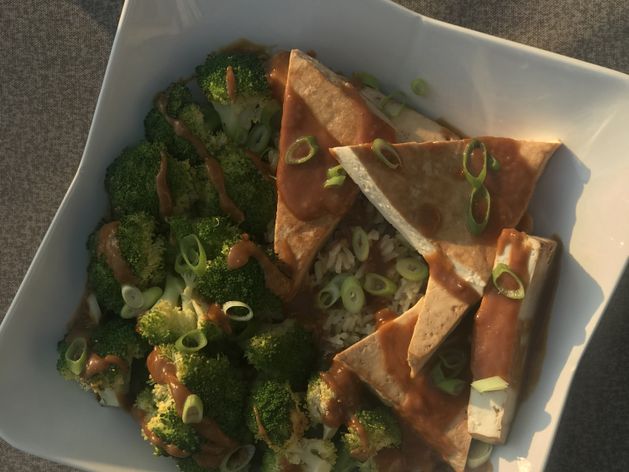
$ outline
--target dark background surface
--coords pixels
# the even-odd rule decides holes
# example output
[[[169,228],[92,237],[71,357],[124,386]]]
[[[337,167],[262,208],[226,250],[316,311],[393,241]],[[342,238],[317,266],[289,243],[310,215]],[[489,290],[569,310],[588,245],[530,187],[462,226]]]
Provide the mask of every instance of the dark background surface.
[[[100,88],[122,5],[122,1],[22,0],[0,0],[0,321],[3,317],[78,167]],[[629,471],[629,352],[626,339],[629,334],[629,275],[626,271],[613,299],[590,343],[576,374],[546,471]],[[398,2],[427,16],[587,61],[624,72],[629,73],[629,0],[547,0],[509,1],[407,0]],[[68,471],[73,470],[20,452],[0,440],[0,471]]]

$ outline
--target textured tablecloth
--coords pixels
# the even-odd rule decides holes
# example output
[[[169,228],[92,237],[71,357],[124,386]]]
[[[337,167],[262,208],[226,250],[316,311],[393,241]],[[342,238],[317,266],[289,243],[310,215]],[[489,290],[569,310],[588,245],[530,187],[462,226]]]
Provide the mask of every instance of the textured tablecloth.
[[[4,315],[52,218],[76,171],[86,139],[122,5],[122,1],[20,0],[0,0],[0,321]],[[629,471],[629,350],[626,341],[629,335],[629,275],[625,274],[616,295],[597,330],[577,372],[555,442],[547,471]],[[629,73],[629,0],[545,0],[511,1],[407,0],[400,3],[424,15],[570,56]],[[19,452],[0,440],[0,471],[66,471],[73,470]]]

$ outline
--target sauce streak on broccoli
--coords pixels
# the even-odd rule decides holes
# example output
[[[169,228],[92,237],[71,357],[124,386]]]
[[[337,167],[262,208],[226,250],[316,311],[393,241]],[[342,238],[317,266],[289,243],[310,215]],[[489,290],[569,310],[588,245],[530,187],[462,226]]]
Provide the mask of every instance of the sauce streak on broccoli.
[[[233,67],[229,64],[226,69],[226,85],[228,96],[231,102],[235,102],[237,95],[237,85]]]
[[[158,198],[160,215],[164,218],[172,215],[173,211],[173,201],[167,181],[168,163],[168,155],[162,150],[160,153],[160,165],[158,174],[156,176],[156,191]]]
[[[120,284],[138,285],[138,281],[130,266],[122,255],[116,233],[119,225],[119,221],[115,221],[102,226],[99,232],[97,252],[104,257],[116,280]]]

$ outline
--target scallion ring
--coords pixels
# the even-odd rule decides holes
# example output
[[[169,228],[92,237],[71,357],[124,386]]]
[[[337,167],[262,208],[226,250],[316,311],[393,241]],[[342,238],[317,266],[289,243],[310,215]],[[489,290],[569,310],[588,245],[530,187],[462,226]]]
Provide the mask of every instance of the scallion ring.
[[[398,287],[393,281],[381,275],[374,273],[366,273],[363,285],[364,290],[372,295],[386,297],[393,296],[396,292]]]
[[[186,264],[192,272],[198,276],[202,276],[205,272],[207,268],[207,260],[205,250],[199,238],[194,234],[189,234],[181,239],[179,246],[181,256]]]
[[[339,299],[341,294],[339,285],[332,283],[328,283],[325,287],[321,289],[317,295],[317,305],[322,309],[326,310],[333,306]]]
[[[203,414],[204,410],[203,403],[199,396],[195,394],[191,394],[186,397],[183,408],[182,417],[182,422],[186,424],[197,424],[201,422],[203,418]]]
[[[332,177],[328,177],[324,183],[323,187],[325,188],[336,187],[342,186],[346,179],[346,175],[336,175]]]
[[[518,300],[523,299],[525,295],[525,291],[524,286],[520,278],[504,263],[501,263],[496,265],[492,271],[492,279],[494,285],[500,294],[508,298]],[[504,274],[508,274],[518,285],[518,289],[508,289],[502,286],[499,282],[499,278]]]
[[[315,136],[308,135],[310,136],[303,136],[295,140],[289,147],[286,152],[285,161],[287,164],[294,165],[302,164],[306,162],[316,155],[319,149]],[[303,144],[308,147],[308,151],[305,155],[297,156],[296,154]]]
[[[474,189],[476,189],[482,186],[485,180],[487,172],[488,155],[486,147],[482,142],[476,139],[472,139],[466,147],[463,153],[463,163],[462,161],[463,172],[466,179]],[[482,165],[481,169],[477,175],[473,175],[469,169],[469,164],[472,158],[473,152],[477,148],[482,149]]]
[[[376,138],[372,144],[371,149],[376,156],[388,167],[392,169],[398,168],[401,164],[400,156],[395,149],[390,143],[385,140],[381,138]],[[392,156],[393,160],[385,155],[385,152]]]
[[[380,86],[378,79],[373,75],[366,72],[355,72],[351,75],[356,79],[357,79],[365,86],[378,90]]]
[[[272,132],[271,127],[264,123],[259,123],[252,127],[252,128],[248,135],[246,143],[246,147],[252,151],[258,154],[262,152],[266,149],[271,138]]]
[[[120,316],[125,319],[131,319],[136,317],[145,311],[151,308],[159,299],[163,295],[163,290],[159,287],[152,287],[140,293],[143,300],[143,304],[139,308],[135,308],[128,305],[129,304],[124,304],[120,312]]]
[[[354,254],[359,261],[363,262],[367,260],[369,256],[370,248],[368,236],[364,229],[360,227],[352,227],[352,247]]]
[[[416,257],[409,257],[407,258],[401,258],[396,261],[395,267],[397,272],[405,279],[414,282],[418,282],[424,280],[428,277],[428,267],[423,261]]]
[[[222,307],[223,312],[228,316],[228,318],[234,321],[239,321],[243,322],[248,321],[252,319],[254,315],[252,308],[247,304],[243,302],[239,301],[229,301],[224,303]],[[243,315],[235,314],[240,308],[244,308],[246,310],[246,314]]]
[[[74,374],[78,376],[82,372],[87,360],[87,340],[83,337],[76,337],[70,344],[65,353],[65,363],[68,369]]]
[[[473,235],[480,235],[485,229],[488,223],[490,214],[491,204],[491,197],[487,189],[483,184],[480,187],[472,189],[469,201],[467,215],[467,221],[466,221],[468,229]],[[474,214],[474,209],[477,199],[485,200],[485,209],[483,217],[480,221],[477,221]]]
[[[174,267],[175,271],[175,272],[181,275],[189,271],[188,265],[186,263],[181,253],[180,253],[176,255]]]
[[[481,393],[504,390],[510,385],[505,380],[498,376],[489,377],[477,380],[471,383],[471,387]]]
[[[425,96],[427,92],[427,84],[425,80],[421,78],[418,77],[413,80],[410,85],[411,89],[415,95],[420,96]]]
[[[495,171],[496,171],[500,170],[501,166],[500,162],[491,154],[489,154],[489,160],[488,165],[490,170]]]
[[[122,297],[124,301],[130,308],[139,309],[144,305],[144,301],[142,293],[140,289],[134,286],[125,284],[121,286],[121,291]]]
[[[489,459],[491,455],[493,449],[493,445],[488,443],[473,439],[470,446],[467,459],[467,467],[471,469],[477,468],[486,463]]]
[[[358,279],[354,276],[348,276],[343,282],[341,286],[341,298],[344,308],[352,314],[359,313],[365,304],[365,295],[362,287]]]
[[[250,444],[242,445],[233,450],[225,456],[220,466],[220,472],[237,472],[244,471],[249,465],[255,454],[256,450],[255,446]]]
[[[207,344],[207,338],[204,332],[200,329],[196,329],[191,331],[190,331],[178,338],[175,344],[176,349],[181,352],[190,353],[196,352],[204,348]]]
[[[437,388],[446,393],[453,396],[457,396],[463,391],[467,384],[466,382],[460,379],[454,378],[447,378],[436,384]]]

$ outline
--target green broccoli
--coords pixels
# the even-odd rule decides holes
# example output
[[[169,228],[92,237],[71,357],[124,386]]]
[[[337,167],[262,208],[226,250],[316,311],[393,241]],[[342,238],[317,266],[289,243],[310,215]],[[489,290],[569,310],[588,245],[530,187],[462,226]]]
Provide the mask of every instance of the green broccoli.
[[[101,307],[105,310],[116,313],[120,313],[124,303],[121,293],[121,288],[113,273],[107,264],[104,258],[93,253],[88,266],[88,279],[90,288],[92,289]]]
[[[371,410],[363,410],[356,413],[348,425],[348,431],[342,437],[343,442],[348,449],[351,456],[360,461],[364,462],[375,456],[381,449],[401,446],[401,432],[399,424],[393,413],[387,407],[382,406]]]
[[[207,259],[212,259],[220,255],[225,243],[231,243],[236,242],[240,232],[226,217],[202,217],[194,220],[184,217],[176,217],[168,219],[173,238],[176,243],[189,234],[195,234],[201,242],[204,248]]]
[[[338,441],[337,448],[337,459],[334,465],[333,472],[354,472],[358,471],[363,464],[351,456],[351,455],[344,441],[340,440],[342,441]]]
[[[156,178],[160,169],[163,144],[159,143],[151,143],[144,141],[133,147],[127,148],[121,154],[108,168],[105,180],[105,186],[110,198],[113,211],[116,216],[139,212],[145,212],[155,217],[160,217],[160,211]],[[178,161],[171,157],[167,157],[167,169],[166,178],[173,204],[173,212],[178,213],[187,211],[196,199],[192,176],[188,162]]]
[[[262,57],[254,53],[246,52],[216,52],[209,55],[204,63],[196,68],[198,82],[201,89],[214,106],[220,117],[223,128],[230,139],[239,144],[243,145],[253,124],[262,122],[269,123],[272,117],[279,109],[279,104],[271,98],[270,89],[266,76]]]
[[[318,374],[309,381],[306,393],[306,403],[310,419],[315,424],[323,424],[324,432],[323,439],[329,439],[334,436],[338,428],[329,426],[324,423],[324,419],[328,414],[330,409],[337,399],[336,393],[321,376]]]
[[[336,462],[336,452],[334,444],[330,441],[318,439],[303,438],[289,445],[286,451],[276,452],[271,449],[267,449],[262,457],[260,469],[261,472],[280,472],[286,469],[287,464],[297,466],[297,469],[306,472],[331,472]]]
[[[292,387],[300,389],[310,375],[316,358],[316,347],[311,333],[307,331],[292,319],[271,326],[250,338],[247,342],[245,348],[245,357],[254,368],[267,377],[290,382]]]
[[[247,412],[247,426],[257,439],[263,441],[275,451],[285,450],[288,446],[301,438],[308,425],[307,417],[301,410],[298,397],[291,389],[288,383],[270,379],[258,381],[253,387],[250,394]]]
[[[205,467],[200,466],[193,457],[189,457],[182,459],[176,459],[176,466],[180,472],[215,472],[220,469],[209,469]]]

